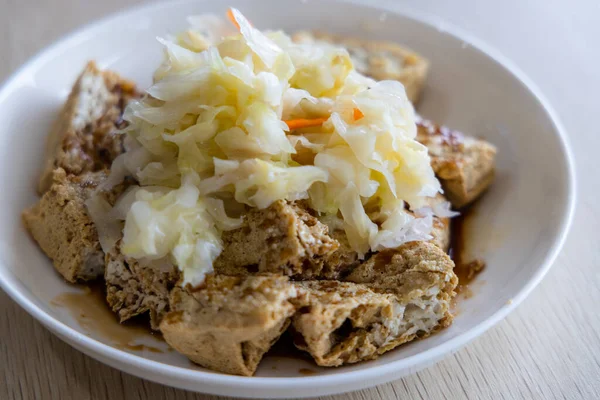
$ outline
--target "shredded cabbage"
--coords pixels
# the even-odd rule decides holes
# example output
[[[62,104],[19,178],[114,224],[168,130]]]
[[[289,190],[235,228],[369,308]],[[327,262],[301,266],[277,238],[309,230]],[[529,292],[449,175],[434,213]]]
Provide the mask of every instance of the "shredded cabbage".
[[[227,168],[220,172],[216,166],[215,176],[202,181],[199,185],[201,193],[205,195],[225,190],[229,186],[233,186],[232,190],[236,201],[253,207],[266,208],[275,201],[280,199],[295,200],[308,198],[308,190],[314,182],[326,182],[328,177],[327,173],[321,169],[313,166],[305,166],[291,167],[268,162],[257,159],[249,159],[240,163],[236,161],[228,161]],[[220,162],[215,159],[215,166]]]
[[[241,225],[241,220],[226,217],[222,201],[214,198],[210,199],[200,198],[197,182],[193,175],[189,175],[183,182],[180,188],[174,190],[166,189],[148,190],[140,189],[135,192],[135,200],[131,205],[127,215],[123,235],[122,253],[134,258],[159,259],[171,254],[175,263],[183,272],[184,281],[194,286],[203,282],[205,275],[211,271],[210,267],[222,249],[221,232],[227,229],[235,229]]]
[[[97,212],[125,222],[121,249],[127,256],[152,260],[167,257],[183,271],[184,282],[197,286],[212,270],[212,263],[223,249],[221,232],[239,227],[242,220],[228,215],[228,204],[264,208],[278,200],[308,199],[313,208],[345,231],[352,248],[361,254],[400,245],[410,240],[428,240],[434,212],[451,215],[447,205],[429,205],[428,200],[442,190],[432,171],[426,148],[416,141],[415,113],[401,83],[389,81],[377,82],[356,72],[345,49],[322,43],[295,43],[283,32],[262,32],[252,26],[238,10],[230,9],[233,25],[227,26],[213,16],[192,17],[192,29],[171,38],[157,40],[164,48],[164,59],[154,75],[155,83],[147,90],[148,96],[127,106],[124,117],[129,123],[125,131],[131,144],[128,152],[116,159],[104,189],[112,187],[128,175],[135,177],[140,186],[126,192],[110,212],[103,203],[94,205]],[[404,211],[407,204],[421,212],[414,214]]]
[[[120,237],[120,232],[122,228],[120,221],[110,215],[112,211],[112,207],[105,198],[103,198],[101,193],[97,192],[92,195],[85,203],[88,212],[91,218],[95,223],[96,231],[97,229],[100,244],[103,251],[108,252],[112,250]]]

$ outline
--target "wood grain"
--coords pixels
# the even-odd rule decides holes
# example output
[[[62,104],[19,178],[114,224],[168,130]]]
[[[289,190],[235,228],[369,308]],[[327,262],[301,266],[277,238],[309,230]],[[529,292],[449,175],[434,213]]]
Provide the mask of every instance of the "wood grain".
[[[433,9],[443,19],[467,29],[498,48],[524,69],[536,82],[558,110],[571,136],[577,166],[579,183],[578,204],[573,228],[565,246],[549,274],[529,298],[503,322],[461,350],[434,366],[407,378],[371,389],[322,399],[448,399],[455,398],[500,399],[526,398],[547,399],[600,399],[600,313],[596,312],[600,301],[600,254],[596,244],[600,222],[600,181],[595,172],[598,168],[596,153],[600,145],[600,134],[597,128],[600,52],[598,48],[600,3],[594,0],[565,3],[558,0],[534,0],[503,2],[413,0],[404,2],[404,6],[431,13]],[[0,399],[212,399],[217,397],[190,393],[149,382],[120,372],[91,359],[57,339],[0,291]],[[140,0],[0,0],[0,81],[4,79],[31,56],[63,34],[89,21],[135,3]],[[389,7],[396,7],[391,0],[380,2]]]

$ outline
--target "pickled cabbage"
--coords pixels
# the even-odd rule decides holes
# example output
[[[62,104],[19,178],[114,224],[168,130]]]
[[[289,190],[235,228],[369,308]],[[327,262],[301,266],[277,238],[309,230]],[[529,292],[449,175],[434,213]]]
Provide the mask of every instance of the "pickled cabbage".
[[[377,82],[356,72],[346,49],[322,43],[295,43],[283,32],[262,32],[252,26],[238,10],[231,9],[229,15],[233,23],[229,26],[211,16],[191,18],[192,29],[170,38],[158,39],[164,50],[164,60],[157,70],[147,96],[128,105],[124,115],[129,151],[116,160],[104,189],[114,186],[128,174],[136,178],[140,186],[128,191],[109,213],[105,204],[97,205],[97,213],[125,220],[121,250],[125,255],[136,258],[159,259],[167,256],[182,270],[185,284],[200,284],[223,249],[222,231],[238,228],[242,221],[227,214],[222,198],[244,207],[266,208],[275,201],[306,199],[325,221],[335,221],[335,227],[344,229],[352,248],[362,255],[369,251],[398,246],[408,241],[429,239],[434,212],[448,215],[451,211],[444,204],[427,208],[428,200],[442,190],[432,171],[426,148],[416,141],[415,113],[401,83],[389,81]],[[408,204],[419,213],[405,212]]]

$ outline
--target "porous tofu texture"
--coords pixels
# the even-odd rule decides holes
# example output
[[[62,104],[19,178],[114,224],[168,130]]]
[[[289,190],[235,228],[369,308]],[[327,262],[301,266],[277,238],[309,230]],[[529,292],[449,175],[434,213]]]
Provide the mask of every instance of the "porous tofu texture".
[[[148,312],[152,329],[157,330],[164,315],[169,309],[168,297],[170,291],[178,281],[180,276],[179,271],[168,259],[151,260],[137,260],[126,257],[120,251],[120,241],[112,251],[108,252],[105,257],[105,271],[104,275],[106,286],[107,301],[112,310],[118,315],[120,321],[123,322],[138,315]]]
[[[345,233],[343,230],[333,230],[331,233],[331,237],[339,243],[339,247],[326,258],[322,271],[318,276],[319,279],[340,279],[347,271],[351,270],[360,263],[358,253],[351,248]]]
[[[99,241],[96,229],[85,207],[85,202],[91,193],[106,176],[105,172],[88,173],[78,177],[74,176],[68,176],[63,169],[57,169],[53,175],[53,183],[50,188],[35,205],[25,210],[22,215],[25,226],[44,252],[52,259],[54,267],[67,281],[71,282],[92,280],[103,275],[104,269],[104,256]]]
[[[418,131],[417,140],[426,146],[430,155],[432,168],[442,185],[445,195],[455,209],[461,208],[469,204],[479,197],[491,184],[494,179],[496,150],[494,146],[486,141],[463,135],[462,133],[435,124],[427,120],[422,120],[417,123]]]
[[[244,217],[243,227],[223,233],[224,250],[215,262],[215,272],[232,275],[248,273],[279,273],[284,275],[301,277],[305,279],[319,275],[326,259],[338,249],[339,243],[328,235],[328,227],[320,222],[297,204],[284,201],[277,201],[264,210],[252,209]]]
[[[110,168],[113,160],[123,152],[123,135],[115,135],[115,130],[119,128],[123,122],[121,118],[124,108],[130,99],[138,96],[134,84],[122,78],[114,72],[99,70],[93,61],[88,63],[76,82],[51,133],[47,138],[45,164],[38,186],[38,190],[40,194],[46,191],[52,183],[52,172],[57,168],[62,168],[71,176]]]
[[[173,289],[170,296],[171,310],[161,322],[160,329],[168,344],[201,366],[226,373],[249,376],[253,375],[262,357],[288,327],[290,318],[297,308],[291,303],[299,296],[296,288],[284,276],[256,276],[238,277],[209,275],[201,287],[191,291],[180,288]]]
[[[444,252],[448,252],[450,245],[450,236],[451,232],[450,227],[450,218],[444,217],[433,216],[433,221],[431,234],[432,238],[429,242],[434,244],[444,251]],[[436,197],[432,198],[428,201],[428,205],[432,207],[436,204],[442,203],[448,201],[444,195],[438,193]]]
[[[176,284],[178,277],[174,267],[165,261],[152,266],[147,263],[142,265],[134,260],[130,260],[118,253],[118,247],[115,253],[108,253],[106,268],[107,295],[109,303],[122,320],[149,311],[152,325],[156,329],[166,311],[175,311],[172,300],[168,305],[168,294]],[[311,275],[311,278],[328,279],[340,278],[349,272],[351,277],[382,256],[373,255],[369,260],[361,262],[355,253],[347,247],[344,235],[339,231],[334,231],[333,237],[341,243],[340,247],[328,255],[319,274]],[[264,226],[258,223],[252,225],[251,229],[244,231],[244,235],[235,235],[225,248],[224,254],[235,255],[235,249],[246,248],[248,238],[258,238],[252,245],[253,252],[241,251],[238,257],[265,257],[272,261],[273,266],[286,265],[290,255],[284,251],[285,257],[279,259],[280,247],[273,247],[261,236],[265,231]],[[302,207],[292,204],[275,204],[272,209],[250,211],[255,214],[269,215],[268,221],[288,219],[295,222],[274,236],[281,237],[281,232],[286,232],[290,237],[283,236],[280,242],[297,239],[297,229],[287,229],[307,217]],[[245,268],[226,268],[228,262],[217,262],[221,267],[211,279],[223,279],[224,275],[232,279],[235,274],[240,283],[253,274],[262,274],[277,273],[280,277],[284,270],[280,268],[264,271],[256,270],[250,271]],[[388,306],[394,306],[395,296],[384,295],[371,288],[361,284],[356,286],[363,293],[372,293],[371,298],[377,299],[386,298],[394,300]],[[437,246],[427,244],[426,250],[420,253],[426,260],[433,255],[439,255],[439,251],[430,251]],[[204,360],[198,363],[219,370],[231,367]],[[220,290],[228,291],[228,285],[212,286],[210,299],[219,299],[213,295]],[[307,255],[303,246],[293,246],[296,252],[293,258]],[[303,285],[321,285],[314,281],[308,281],[301,284],[293,283],[301,290]],[[305,305],[298,297],[292,302],[296,309]],[[347,287],[353,284],[345,284],[337,290],[343,295]],[[412,255],[404,246],[401,255]],[[415,336],[405,335],[403,339],[410,340]],[[192,340],[200,340],[189,338],[188,347],[193,345]],[[238,363],[238,373],[245,374]],[[178,340],[174,337],[182,332],[172,334],[172,340]],[[183,294],[174,303],[181,303]],[[186,292],[186,289],[177,288],[173,290]],[[415,263],[414,257],[406,262]],[[274,332],[270,332],[266,337],[271,338]],[[249,219],[264,220],[255,216]],[[210,303],[202,303],[204,307],[208,307]],[[280,333],[279,328],[284,329],[283,325],[275,330]],[[323,227],[317,231],[323,233]],[[306,267],[306,261],[300,264]]]
[[[336,366],[372,359],[402,344],[417,338],[423,338],[451,323],[452,317],[449,308],[458,280],[453,271],[454,263],[439,247],[427,242],[412,242],[393,250],[388,250],[375,254],[352,271],[343,281],[318,281],[296,282],[297,287],[308,292],[306,304],[292,317],[292,326],[297,347],[308,352],[320,366]]]
[[[209,275],[203,285],[196,289],[176,287],[170,293],[169,302],[170,310],[159,325],[168,344],[202,366],[222,372],[241,375],[253,375],[261,358],[287,328],[291,318],[296,347],[306,351],[322,366],[336,366],[375,358],[401,344],[417,338],[422,338],[450,324],[452,317],[448,309],[458,280],[452,271],[453,263],[443,251],[433,244],[421,242],[413,242],[396,249],[375,254],[352,271],[343,282],[333,280],[289,281],[288,277],[277,275],[257,275],[241,276]]]
[[[347,271],[359,264],[358,254],[351,249],[344,232],[340,230],[329,231],[328,227],[311,214],[305,202],[292,203],[279,200],[265,210],[252,209],[244,217],[243,227],[223,233],[224,250],[215,262],[215,272],[227,275],[243,275],[257,273],[278,273],[298,279],[338,279]],[[433,237],[432,241],[446,252],[449,242],[449,219],[434,217],[433,229],[431,233]],[[440,195],[437,201],[444,200]]]
[[[244,216],[244,224],[241,228],[223,233],[224,249],[214,264],[216,274],[243,276],[258,273],[262,274],[269,273],[307,277],[315,277],[321,273],[325,258],[335,252],[339,244],[327,234],[328,228],[294,203],[279,201],[264,210],[253,209]],[[157,327],[168,308],[168,295],[179,279],[178,269],[167,260],[143,262],[125,257],[117,247],[106,255],[106,268],[105,277],[108,303],[122,321],[149,311],[152,327]]]

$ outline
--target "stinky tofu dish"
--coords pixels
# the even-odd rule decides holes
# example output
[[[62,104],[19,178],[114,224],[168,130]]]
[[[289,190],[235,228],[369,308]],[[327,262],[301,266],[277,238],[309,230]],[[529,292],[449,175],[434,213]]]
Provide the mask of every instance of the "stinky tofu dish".
[[[423,339],[451,325],[458,281],[456,266],[449,254],[452,242],[451,221],[465,207],[476,201],[494,180],[496,149],[493,145],[423,119],[415,113],[413,104],[422,90],[429,64],[425,58],[400,45],[303,32],[291,37],[280,31],[259,31],[236,9],[228,10],[230,35],[218,38],[197,27],[159,41],[164,46],[164,60],[156,69],[152,86],[142,94],[131,81],[90,62],[79,76],[48,139],[48,151],[39,185],[40,200],[21,214],[25,227],[65,280],[72,283],[100,282],[105,287],[106,302],[119,322],[142,318],[174,349],[198,365],[223,373],[252,376],[271,347],[288,331],[293,340],[289,345],[304,352],[320,367],[335,367],[374,359],[407,342]]]

